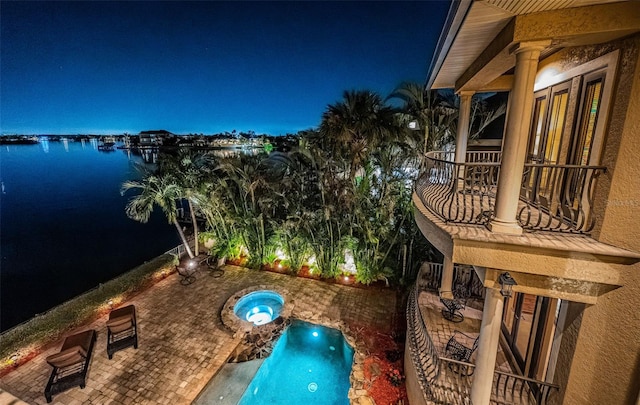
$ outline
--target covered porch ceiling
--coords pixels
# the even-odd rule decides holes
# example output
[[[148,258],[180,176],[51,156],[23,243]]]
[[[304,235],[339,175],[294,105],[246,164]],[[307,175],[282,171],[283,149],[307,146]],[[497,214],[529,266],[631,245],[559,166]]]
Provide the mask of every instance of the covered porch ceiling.
[[[514,45],[524,42],[550,40],[550,45],[540,54],[543,58],[565,47],[607,42],[640,31],[640,8],[635,1],[603,0],[538,0],[534,1],[512,0],[462,0],[453,2],[435,53],[432,59],[427,80],[427,88],[452,88],[458,91],[466,90],[483,91],[508,90],[511,82],[504,74],[515,66],[515,55],[510,51]]]

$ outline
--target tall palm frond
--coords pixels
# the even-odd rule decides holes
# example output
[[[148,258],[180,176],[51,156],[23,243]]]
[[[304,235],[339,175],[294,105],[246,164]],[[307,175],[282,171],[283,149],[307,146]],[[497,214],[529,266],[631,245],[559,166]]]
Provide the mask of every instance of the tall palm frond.
[[[149,218],[156,206],[160,208],[169,222],[175,226],[190,257],[194,257],[185,236],[177,220],[177,206],[176,201],[180,195],[180,189],[174,177],[169,175],[159,175],[148,173],[139,181],[127,181],[122,184],[121,189],[121,195],[130,190],[138,190],[140,193],[130,198],[125,208],[125,211],[128,217],[142,223],[148,222]]]

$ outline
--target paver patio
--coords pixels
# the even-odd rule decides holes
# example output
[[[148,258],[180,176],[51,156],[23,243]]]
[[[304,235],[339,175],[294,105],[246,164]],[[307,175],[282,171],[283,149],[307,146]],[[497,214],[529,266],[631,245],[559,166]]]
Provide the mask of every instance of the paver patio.
[[[193,284],[184,286],[179,283],[179,275],[175,273],[121,305],[135,304],[137,312],[139,340],[139,349],[129,348],[115,353],[112,360],[108,359],[106,351],[106,316],[78,330],[97,329],[98,336],[85,388],[74,388],[53,397],[53,404],[77,405],[83,404],[189,404],[227,360],[238,342],[220,320],[220,312],[227,299],[237,291],[255,285],[275,285],[286,289],[295,305],[292,315],[310,312],[337,321],[370,325],[381,331],[390,331],[394,319],[396,296],[392,289],[362,289],[273,273],[255,271],[235,266],[226,266],[226,273],[220,278],[209,277],[206,271],[201,270],[196,273],[197,279]],[[1,379],[0,388],[31,404],[46,404],[43,392],[51,370],[44,358],[57,352],[63,340]]]

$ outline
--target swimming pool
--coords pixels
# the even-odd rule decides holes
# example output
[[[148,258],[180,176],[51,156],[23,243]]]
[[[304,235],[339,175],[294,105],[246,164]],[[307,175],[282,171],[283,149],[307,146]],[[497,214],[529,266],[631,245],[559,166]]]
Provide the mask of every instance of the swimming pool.
[[[337,405],[349,405],[348,392],[350,385],[349,377],[352,366],[354,351],[343,338],[341,331],[301,321],[295,320],[281,336],[275,346],[271,355],[266,359],[245,391],[238,405],[292,404]]]

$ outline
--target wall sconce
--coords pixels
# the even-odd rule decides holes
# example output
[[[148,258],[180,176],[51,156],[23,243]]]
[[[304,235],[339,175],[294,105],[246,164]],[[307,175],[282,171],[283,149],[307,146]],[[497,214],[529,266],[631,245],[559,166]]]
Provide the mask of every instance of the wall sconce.
[[[512,289],[514,285],[517,285],[517,282],[512,278],[508,272],[503,272],[499,277],[499,282],[501,286],[500,292],[503,297],[511,297],[512,293]]]

